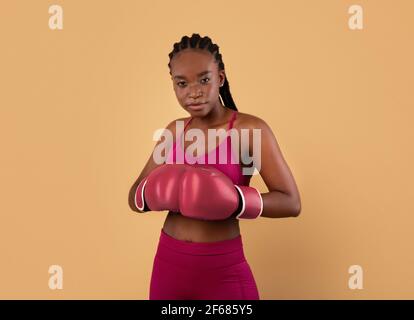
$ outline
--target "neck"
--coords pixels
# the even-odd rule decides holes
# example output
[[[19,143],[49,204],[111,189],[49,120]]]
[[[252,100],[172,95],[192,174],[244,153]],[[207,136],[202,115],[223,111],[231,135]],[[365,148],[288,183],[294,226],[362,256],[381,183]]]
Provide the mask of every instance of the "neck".
[[[207,114],[205,116],[197,117],[193,121],[197,119],[197,123],[198,122],[204,126],[209,127],[211,127],[218,123],[222,122],[223,120],[229,112],[232,112],[227,108],[225,107],[218,101],[215,107]]]

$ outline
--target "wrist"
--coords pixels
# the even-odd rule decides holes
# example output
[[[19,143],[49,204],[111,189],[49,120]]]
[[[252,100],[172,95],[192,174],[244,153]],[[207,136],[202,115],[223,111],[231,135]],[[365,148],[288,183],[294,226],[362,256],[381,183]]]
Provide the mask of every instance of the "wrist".
[[[238,193],[239,198],[239,202],[237,210],[233,213],[231,217],[234,217],[238,219],[255,219],[261,216],[263,209],[263,200],[261,195],[259,191],[255,188],[247,186],[242,186],[234,185]]]

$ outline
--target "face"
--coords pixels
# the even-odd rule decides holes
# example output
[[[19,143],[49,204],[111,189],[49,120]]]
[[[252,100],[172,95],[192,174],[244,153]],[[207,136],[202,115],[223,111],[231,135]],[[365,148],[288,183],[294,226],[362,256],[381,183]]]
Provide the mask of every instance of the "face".
[[[210,52],[203,50],[185,49],[174,56],[171,62],[171,78],[173,82],[173,87],[177,98],[181,106],[193,116],[201,117],[206,115],[214,108],[221,106],[219,99],[219,86],[224,83],[225,75],[224,70],[218,71],[218,65],[215,61],[213,56]]]

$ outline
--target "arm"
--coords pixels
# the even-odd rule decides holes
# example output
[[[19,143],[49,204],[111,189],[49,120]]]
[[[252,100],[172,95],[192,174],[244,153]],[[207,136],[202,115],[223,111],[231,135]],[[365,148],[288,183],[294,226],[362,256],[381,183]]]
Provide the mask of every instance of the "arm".
[[[270,192],[262,193],[263,207],[262,217],[278,218],[289,217],[297,217],[301,211],[301,202],[299,192],[291,172],[283,156],[276,139],[270,127],[262,119],[255,118],[253,127],[261,129],[261,166],[259,172],[269,191]],[[253,141],[251,137],[249,152],[253,155]]]
[[[297,217],[301,210],[301,203],[299,193],[289,167],[283,157],[275,137],[269,126],[262,120],[256,117],[246,117],[243,122],[238,123],[239,128],[247,128],[250,132],[248,148],[243,143],[242,148],[243,155],[248,154],[261,159],[256,159],[257,168],[269,191],[265,193],[261,193],[255,188],[247,186],[236,186],[225,176],[211,167],[192,169],[185,172],[181,188],[184,198],[180,198],[180,208],[183,215],[197,219],[210,220],[221,220],[230,217],[249,219],[254,219],[262,216],[274,218],[291,217]],[[256,155],[253,141],[253,129],[260,129],[261,142]]]
[[[129,206],[133,211],[138,212],[142,212],[136,207],[135,202],[135,195],[137,188],[142,181],[155,169],[161,165],[154,162],[153,155],[154,151],[157,146],[165,140],[162,139],[157,142],[146,163],[140,174],[137,179],[133,184],[130,189],[128,197],[128,202]],[[176,121],[180,120],[184,120],[183,118],[179,119],[173,121],[168,124],[165,130],[170,130],[175,140],[175,125]],[[169,150],[165,153],[165,158],[167,157]]]

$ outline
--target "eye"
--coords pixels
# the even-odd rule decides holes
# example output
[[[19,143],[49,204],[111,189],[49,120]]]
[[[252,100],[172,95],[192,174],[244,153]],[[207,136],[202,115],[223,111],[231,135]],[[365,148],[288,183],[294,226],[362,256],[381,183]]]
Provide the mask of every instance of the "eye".
[[[208,78],[204,78],[201,80],[203,84],[205,84],[209,82],[210,78],[206,77]],[[180,87],[184,87],[185,81],[181,81],[177,82],[177,85]],[[202,81],[207,80],[204,82]]]

